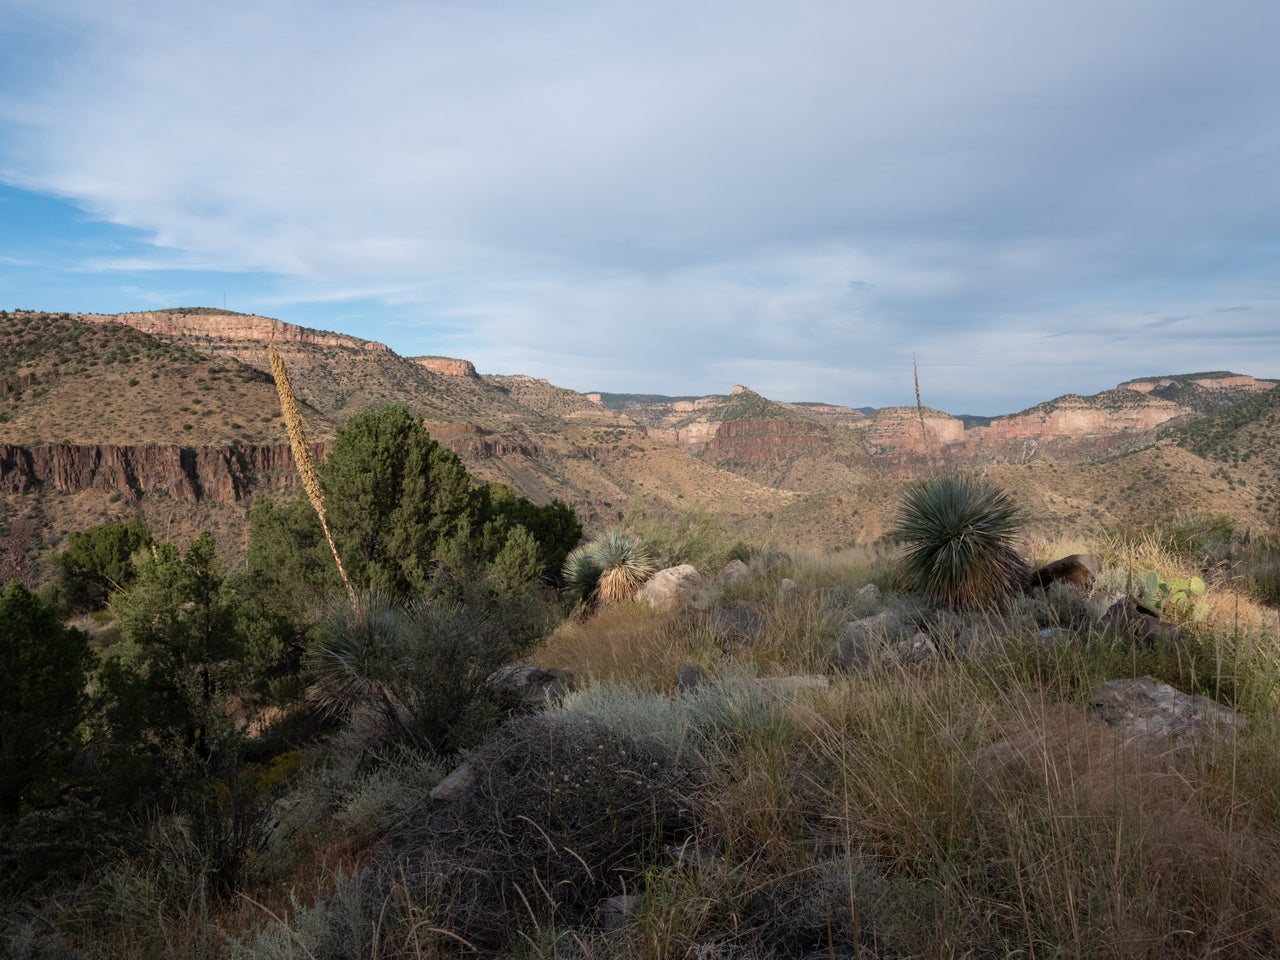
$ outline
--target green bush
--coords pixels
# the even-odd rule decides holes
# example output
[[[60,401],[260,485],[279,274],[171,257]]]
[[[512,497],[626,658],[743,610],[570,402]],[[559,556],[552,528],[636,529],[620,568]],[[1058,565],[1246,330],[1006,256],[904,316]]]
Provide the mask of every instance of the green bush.
[[[908,580],[915,588],[935,600],[960,609],[988,609],[1000,606],[1021,583],[1026,573],[1025,563],[1012,548],[1013,539],[1021,528],[1022,516],[1006,492],[984,480],[957,474],[934,477],[910,488],[903,498],[892,535],[909,547],[901,563]]]

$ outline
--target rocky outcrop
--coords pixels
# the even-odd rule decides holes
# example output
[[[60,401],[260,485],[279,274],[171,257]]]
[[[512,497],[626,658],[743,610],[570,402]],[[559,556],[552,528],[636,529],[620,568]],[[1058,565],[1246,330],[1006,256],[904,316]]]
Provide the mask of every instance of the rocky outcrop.
[[[821,426],[801,420],[782,419],[750,420],[743,419],[721,422],[706,447],[708,459],[716,463],[731,462],[741,464],[772,462],[823,449],[829,442],[828,432]]]
[[[1103,684],[1093,693],[1092,706],[1096,716],[1125,738],[1162,742],[1191,741],[1214,735],[1227,738],[1244,725],[1244,717],[1206,697],[1184,693],[1149,676],[1138,678],[1113,680]]]
[[[1131,406],[1105,407],[1092,403],[1086,398],[1063,398],[1051,405],[1014,416],[996,418],[987,427],[976,427],[966,432],[965,441],[970,446],[994,446],[1030,438],[1045,442],[1111,435],[1121,433],[1150,432],[1174,419],[1185,416],[1191,412],[1188,408],[1155,398],[1150,398]]]
[[[1253,392],[1260,392],[1271,389],[1275,386],[1274,382],[1259,380],[1251,376],[1243,375],[1233,375],[1224,377],[1195,379],[1190,382],[1204,389],[1217,390],[1239,390]],[[1156,389],[1174,386],[1183,381],[1177,381],[1167,378],[1162,379],[1129,381],[1118,385],[1116,390],[1128,390],[1144,393],[1150,393]]]
[[[466,360],[435,356],[410,357],[407,359],[433,373],[445,376],[460,377],[479,379],[476,369],[472,363]]]
[[[227,340],[275,341],[281,343],[299,343],[323,346],[350,348],[372,352],[391,353],[390,348],[383,344],[341,334],[313,330],[262,316],[234,314],[163,312],[140,312],[111,315],[91,314],[76,314],[76,319],[90,323],[117,323],[129,326],[148,334],[164,337],[188,337]]]
[[[173,445],[87,445],[47,444],[30,447],[0,443],[0,492],[25,493],[46,490],[67,493],[95,490],[138,498],[145,496],[162,496],[184,503],[207,499],[223,503],[235,503],[260,490],[285,490],[293,488],[296,478],[292,453],[288,445],[243,445],[212,447],[185,447]],[[318,460],[327,455],[329,444],[313,445]]]
[[[937,453],[964,444],[966,437],[964,423],[959,419],[931,412],[925,412],[922,429],[920,413],[913,408],[887,408],[878,412],[864,435],[864,444],[871,455],[914,453],[928,454]]]
[[[540,456],[542,451],[539,445],[530,442],[511,440],[488,433],[475,424],[467,423],[449,423],[430,429],[431,436],[439,442],[446,445],[459,457],[481,459],[510,456],[533,458]]]
[[[663,428],[659,427],[648,428],[645,433],[651,438],[680,447],[691,453],[699,453],[707,448],[716,435],[721,424],[709,421],[698,421],[682,427]]]
[[[33,379],[29,373],[6,378],[0,378],[0,395],[6,396],[16,391],[24,390],[31,386]]]

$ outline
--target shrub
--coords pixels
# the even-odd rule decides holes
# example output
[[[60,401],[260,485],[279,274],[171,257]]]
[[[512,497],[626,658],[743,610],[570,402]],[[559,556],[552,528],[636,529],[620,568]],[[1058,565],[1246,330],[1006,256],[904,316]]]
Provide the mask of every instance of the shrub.
[[[613,603],[633,598],[638,589],[654,571],[654,564],[646,547],[639,539],[619,531],[608,531],[587,544],[576,549],[567,556],[563,570],[564,591],[567,598],[574,603],[588,604],[594,601]]]
[[[1005,491],[980,479],[956,474],[934,477],[909,488],[900,507],[893,534],[909,548],[901,563],[908,579],[916,588],[933,599],[957,608],[978,609],[998,607],[1017,587],[1026,573],[1025,563],[1012,549],[1012,541],[1022,525],[1022,516]]]
[[[392,891],[400,884],[416,898],[426,894],[436,910],[435,925],[451,936],[486,946],[513,938],[512,917],[562,921],[584,914],[602,898],[634,888],[643,872],[659,854],[663,843],[685,839],[693,827],[689,806],[695,780],[659,742],[618,732],[593,718],[540,715],[515,719],[467,759],[475,774],[474,787],[446,804],[425,799],[387,841],[394,858],[383,865],[381,883]]]

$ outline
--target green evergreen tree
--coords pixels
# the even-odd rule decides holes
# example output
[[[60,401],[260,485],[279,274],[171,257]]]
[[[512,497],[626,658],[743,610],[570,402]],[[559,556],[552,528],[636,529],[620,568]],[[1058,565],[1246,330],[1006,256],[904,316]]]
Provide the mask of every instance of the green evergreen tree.
[[[0,595],[0,818],[13,818],[19,813],[25,792],[38,783],[47,783],[70,754],[73,734],[86,709],[85,683],[91,657],[86,634],[63,625],[54,610],[17,582],[9,584]]]
[[[66,548],[59,556],[57,562],[59,583],[65,603],[71,610],[89,610],[102,608],[114,592],[127,588],[137,576],[133,558],[137,552],[151,546],[154,542],[151,531],[141,519],[135,518],[122,522],[102,525],[71,533]]]
[[[331,530],[351,580],[363,588],[395,595],[427,592],[432,575],[431,562],[453,541],[466,540],[478,531],[482,503],[462,462],[450,451],[430,438],[421,420],[399,405],[355,416],[338,431],[330,454],[320,471]]]

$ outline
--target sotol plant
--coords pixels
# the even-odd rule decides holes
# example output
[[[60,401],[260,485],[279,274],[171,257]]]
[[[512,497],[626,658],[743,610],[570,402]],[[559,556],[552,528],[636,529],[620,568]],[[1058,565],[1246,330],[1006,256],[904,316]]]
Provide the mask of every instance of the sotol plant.
[[[953,474],[932,478],[912,487],[904,496],[893,533],[909,547],[902,561],[906,575],[916,588],[930,597],[954,607],[969,609],[995,608],[1015,590],[1026,573],[1026,566],[1011,545],[1022,524],[1022,516],[1005,491],[977,478]]]
[[[579,547],[567,556],[563,569],[564,593],[571,602],[586,604],[596,601],[612,603],[631,599],[649,576],[654,572],[655,566],[647,549],[639,539],[618,531],[608,531],[587,544]]]

